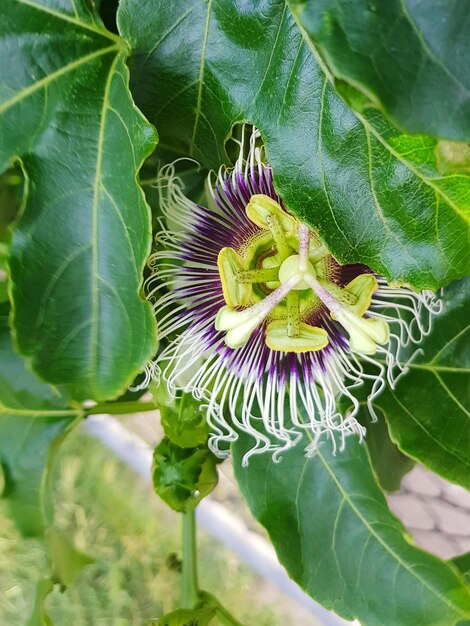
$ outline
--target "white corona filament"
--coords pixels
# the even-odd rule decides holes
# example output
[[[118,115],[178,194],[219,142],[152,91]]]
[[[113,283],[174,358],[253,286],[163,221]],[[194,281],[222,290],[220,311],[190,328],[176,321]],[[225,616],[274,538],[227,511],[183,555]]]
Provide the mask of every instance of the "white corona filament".
[[[146,286],[158,320],[160,341],[169,341],[156,361],[148,367],[142,386],[146,386],[151,378],[162,377],[171,393],[190,392],[200,401],[211,429],[210,447],[217,455],[225,455],[240,429],[253,437],[253,447],[243,460],[246,464],[250,455],[270,451],[276,460],[308,431],[312,442],[305,451],[310,455],[324,436],[330,439],[334,448],[344,446],[347,435],[365,436],[365,428],[356,420],[361,406],[352,391],[365,383],[370,387],[367,402],[372,418],[376,419],[373,402],[387,384],[393,389],[416,354],[408,349],[410,345],[416,345],[431,332],[432,318],[442,310],[442,301],[431,292],[418,293],[406,288],[392,288],[380,277],[368,311],[368,318],[385,321],[390,329],[390,335],[385,345],[379,345],[375,355],[351,352],[346,343],[324,353],[321,367],[317,352],[305,352],[301,358],[295,354],[298,374],[291,373],[285,361],[281,371],[280,361],[287,358],[286,353],[268,350],[263,340],[256,340],[256,330],[270,308],[264,301],[255,309],[253,317],[242,321],[246,326],[235,332],[232,317],[219,328],[232,333],[234,350],[227,349],[223,333],[216,341],[208,343],[207,337],[213,330],[221,304],[220,281],[216,254],[211,251],[209,234],[202,230],[196,240],[189,238],[207,211],[184,197],[182,181],[176,176],[174,164],[161,169],[158,181],[162,214],[157,242],[159,248],[150,258],[151,275]],[[255,132],[251,137],[247,159],[243,159],[244,144],[240,141],[240,156],[232,172],[220,169],[215,185],[208,184],[213,201],[210,208],[211,222],[230,232],[237,228],[237,219],[224,186],[225,177],[229,177],[231,192],[245,203],[238,181],[240,174],[253,195],[261,192],[253,174],[266,181],[266,167],[262,161],[262,150],[256,146],[259,135]],[[299,269],[304,273],[308,260],[309,230],[302,224],[299,229]],[[350,407],[345,416],[337,408],[339,397],[346,398]],[[309,284],[321,300],[329,297],[320,293],[321,286],[310,277]],[[279,289],[291,288],[293,281],[283,284]],[[303,377],[301,363],[311,374]],[[243,333],[249,328],[250,341]],[[337,305],[326,302],[330,309]]]

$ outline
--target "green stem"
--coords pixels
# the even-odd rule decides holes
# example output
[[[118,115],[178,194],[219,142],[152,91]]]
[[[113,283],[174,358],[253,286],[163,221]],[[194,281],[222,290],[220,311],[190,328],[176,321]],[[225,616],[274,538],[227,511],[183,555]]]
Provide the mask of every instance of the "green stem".
[[[199,595],[197,575],[196,535],[195,510],[193,509],[183,513],[183,556],[182,569],[181,592],[181,608],[191,609],[195,608],[199,601]]]
[[[156,410],[157,408],[155,404],[151,402],[127,401],[129,402],[105,402],[99,403],[85,411],[87,415],[100,414],[126,414]]]

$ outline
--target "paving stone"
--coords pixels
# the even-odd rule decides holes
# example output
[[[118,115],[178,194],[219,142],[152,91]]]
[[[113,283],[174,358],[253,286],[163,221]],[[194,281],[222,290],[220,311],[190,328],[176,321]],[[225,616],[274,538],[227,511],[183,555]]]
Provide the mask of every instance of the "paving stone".
[[[432,530],[436,525],[434,520],[426,510],[425,506],[418,500],[414,494],[397,494],[389,497],[389,504],[391,509],[402,521],[408,528],[413,529]]]
[[[439,528],[447,534],[455,534],[470,537],[470,517],[467,512],[449,504],[443,500],[435,500],[435,499],[428,502],[428,509],[433,518],[435,519]]]
[[[462,552],[455,542],[448,538],[443,534],[437,531],[426,531],[418,530],[413,533],[416,545],[435,554],[445,559],[451,558]]]
[[[435,480],[436,476],[432,474],[420,466],[415,466],[412,471],[405,475],[402,481],[402,487],[410,491],[424,495],[431,496],[439,496],[441,491],[439,483]]]
[[[455,485],[449,484],[446,488],[443,494],[444,499],[454,504],[459,507],[463,508],[469,511],[469,520],[470,518],[470,492],[461,487]]]
[[[464,554],[462,553],[470,552],[470,537],[455,537],[455,540],[460,549],[460,553]]]

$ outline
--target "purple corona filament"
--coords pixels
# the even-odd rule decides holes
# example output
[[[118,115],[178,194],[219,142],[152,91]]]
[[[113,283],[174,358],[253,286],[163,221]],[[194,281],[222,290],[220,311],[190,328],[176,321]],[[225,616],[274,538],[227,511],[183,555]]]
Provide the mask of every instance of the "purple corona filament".
[[[258,132],[254,131],[247,147],[241,142],[239,159],[232,170],[221,169],[215,181],[208,180],[211,197],[209,209],[187,199],[172,164],[160,173],[159,186],[163,218],[157,240],[158,248],[149,261],[153,273],[148,283],[158,322],[160,338],[168,340],[157,360],[148,367],[148,377],[162,374],[171,392],[191,392],[201,403],[211,429],[210,447],[222,456],[241,430],[253,436],[252,454],[271,450],[275,459],[307,433],[311,440],[306,452],[313,451],[322,437],[344,447],[346,436],[355,433],[362,437],[366,430],[356,420],[360,405],[353,392],[358,386],[367,385],[367,402],[372,419],[376,419],[372,402],[387,384],[393,388],[408,366],[400,361],[401,348],[418,343],[430,332],[432,317],[441,311],[442,302],[430,292],[416,293],[407,288],[390,288],[386,281],[361,264],[339,265],[315,232],[295,219],[275,191],[271,167],[264,160]],[[337,407],[341,396],[350,407],[345,415]]]

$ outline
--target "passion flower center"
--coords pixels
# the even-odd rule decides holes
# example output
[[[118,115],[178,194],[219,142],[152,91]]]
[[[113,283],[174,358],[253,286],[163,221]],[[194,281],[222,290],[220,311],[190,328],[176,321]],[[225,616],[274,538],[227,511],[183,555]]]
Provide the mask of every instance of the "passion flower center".
[[[349,333],[350,349],[367,354],[375,354],[378,344],[387,343],[389,336],[388,325],[381,319],[362,317],[369,307],[372,295],[377,288],[377,281],[372,274],[359,275],[344,288],[323,278],[322,263],[329,252],[321,243],[317,244],[307,226],[299,222],[270,197],[262,194],[252,196],[246,208],[247,217],[264,232],[263,240],[271,244],[271,248],[251,249],[248,240],[239,251],[230,247],[223,248],[218,255],[218,266],[226,305],[219,310],[215,323],[217,330],[226,332],[225,341],[228,346],[235,349],[244,345],[254,331],[259,326],[276,310],[275,319],[266,325],[265,341],[270,349],[287,352],[303,352],[323,349],[330,342],[325,329],[302,322],[300,299],[319,300],[327,307],[333,320],[339,322]],[[285,301],[284,307],[279,314],[279,305]]]
[[[303,267],[300,255],[295,254],[288,257],[282,264],[279,269],[279,279],[280,283],[284,283],[294,276],[298,277],[298,282],[291,288],[294,290],[305,290],[311,288],[306,280],[306,275],[309,274],[315,277],[316,275],[312,264],[307,260],[304,270]]]

